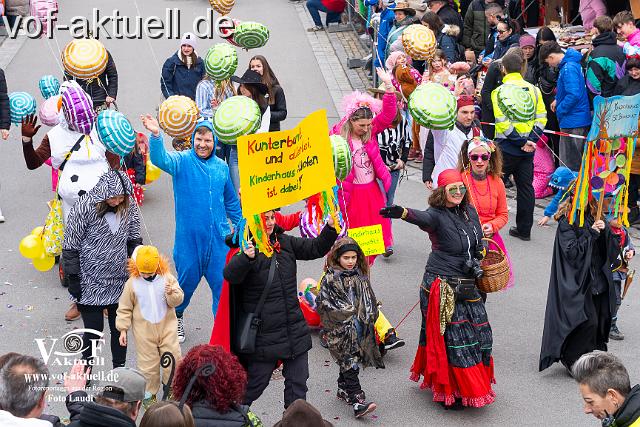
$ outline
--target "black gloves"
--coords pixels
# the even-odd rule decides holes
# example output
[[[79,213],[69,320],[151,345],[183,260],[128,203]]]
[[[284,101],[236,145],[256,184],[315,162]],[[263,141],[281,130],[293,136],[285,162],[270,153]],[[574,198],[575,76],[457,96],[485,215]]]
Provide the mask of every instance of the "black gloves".
[[[81,284],[80,276],[75,274],[69,274],[66,278],[68,285],[68,292],[77,300],[75,301],[80,301],[82,295]]]
[[[393,205],[391,206],[380,209],[379,213],[382,217],[387,218],[397,218],[397,219],[401,218],[405,210],[403,207],[397,205]]]

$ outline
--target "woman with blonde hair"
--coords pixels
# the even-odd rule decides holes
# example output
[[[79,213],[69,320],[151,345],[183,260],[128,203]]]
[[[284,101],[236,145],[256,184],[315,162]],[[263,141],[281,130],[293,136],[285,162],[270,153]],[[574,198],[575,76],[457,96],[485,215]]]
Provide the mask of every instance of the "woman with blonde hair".
[[[376,136],[391,125],[396,116],[397,106],[395,91],[391,81],[391,75],[382,69],[377,68],[378,75],[385,87],[385,93],[381,103],[368,95],[356,92],[344,98],[343,105],[346,114],[332,130],[332,134],[339,134],[348,141],[351,150],[352,168],[348,175],[341,183],[341,193],[339,197],[342,211],[347,213],[348,229],[379,224],[382,226],[385,248],[391,247],[393,243],[390,220],[380,217],[379,210],[386,205],[385,196],[391,185],[391,176],[381,157]],[[368,256],[369,263],[373,264],[376,256]],[[384,190],[380,189],[377,179],[382,182]]]

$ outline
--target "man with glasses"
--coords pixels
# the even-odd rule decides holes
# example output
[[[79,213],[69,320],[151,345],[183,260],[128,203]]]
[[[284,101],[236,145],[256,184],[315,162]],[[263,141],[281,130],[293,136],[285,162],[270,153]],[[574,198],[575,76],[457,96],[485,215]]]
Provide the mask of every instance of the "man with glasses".
[[[463,142],[481,134],[479,122],[475,119],[475,111],[474,100],[472,96],[463,95],[458,98],[457,105],[457,115],[454,127],[450,130],[430,130],[426,141],[423,165],[423,181],[428,189],[435,189],[433,183],[437,183],[439,174],[446,169],[456,169],[461,149]]]
[[[498,102],[498,93],[500,87],[492,91],[491,98],[495,119],[495,140],[502,151],[503,157],[503,170],[504,176],[514,176],[517,192],[517,204],[516,227],[510,227],[509,234],[524,241],[530,241],[530,233],[533,223],[533,216],[535,201],[533,185],[533,159],[537,141],[543,133],[547,120],[545,107],[540,90],[524,80],[521,73],[524,63],[523,57],[514,51],[502,57],[503,77],[503,85],[512,85],[522,88],[532,99],[535,109],[534,115],[529,121],[519,121],[511,120],[501,108]]]

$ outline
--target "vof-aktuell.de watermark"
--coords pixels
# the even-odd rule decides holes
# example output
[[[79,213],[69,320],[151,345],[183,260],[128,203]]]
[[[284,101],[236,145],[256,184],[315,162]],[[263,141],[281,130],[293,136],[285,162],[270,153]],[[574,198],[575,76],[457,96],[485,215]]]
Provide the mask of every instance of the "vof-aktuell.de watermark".
[[[234,24],[231,18],[224,16],[215,17],[213,9],[208,9],[206,14],[194,18],[190,26],[181,24],[181,12],[179,8],[166,8],[164,17],[156,16],[130,16],[122,15],[119,10],[114,9],[111,14],[106,14],[102,9],[93,8],[91,17],[83,16],[74,16],[66,23],[62,23],[57,20],[57,10],[48,10],[46,16],[38,17],[30,16],[24,17],[18,16],[12,26],[6,16],[1,17],[9,37],[14,38],[21,34],[21,28],[26,36],[33,39],[45,37],[53,40],[55,32],[62,31],[69,32],[72,38],[83,38],[92,37],[98,39],[141,39],[146,36],[152,39],[180,39],[184,31],[190,31],[200,38],[211,38],[227,28],[232,28]]]
[[[47,392],[47,400],[52,401],[64,401],[68,391],[65,387],[68,382],[77,382],[80,378],[85,382],[91,381],[91,385],[86,391],[93,392],[101,391],[99,384],[106,382],[118,382],[117,373],[110,371],[105,371],[105,361],[101,354],[105,341],[103,332],[86,328],[70,330],[59,338],[35,338],[34,340],[43,361],[50,371],[55,368],[62,369],[63,373],[57,374],[49,372],[48,374],[34,373],[25,373],[25,382],[34,390]],[[78,374],[73,374],[72,367],[78,365],[83,366]],[[90,334],[93,338],[85,339],[85,334]],[[88,355],[86,361],[82,355]]]

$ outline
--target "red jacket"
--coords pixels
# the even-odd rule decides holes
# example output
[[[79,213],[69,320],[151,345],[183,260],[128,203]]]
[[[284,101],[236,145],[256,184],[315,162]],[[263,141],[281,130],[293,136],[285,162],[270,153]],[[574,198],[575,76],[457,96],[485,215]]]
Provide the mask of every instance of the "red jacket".
[[[344,10],[346,6],[346,1],[344,0],[321,0],[322,4],[328,9],[326,10],[337,13],[342,13]]]

